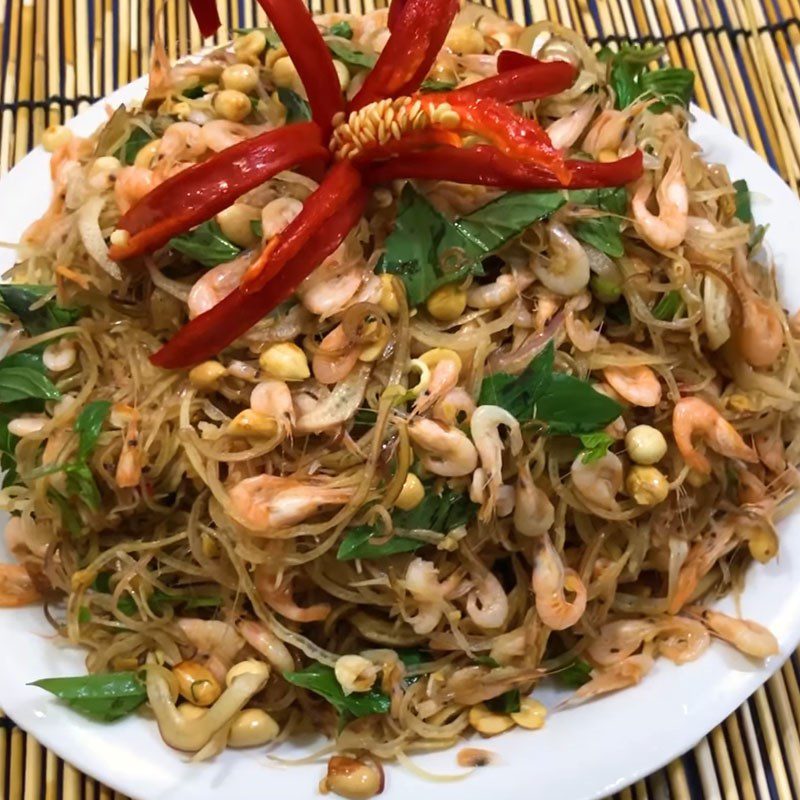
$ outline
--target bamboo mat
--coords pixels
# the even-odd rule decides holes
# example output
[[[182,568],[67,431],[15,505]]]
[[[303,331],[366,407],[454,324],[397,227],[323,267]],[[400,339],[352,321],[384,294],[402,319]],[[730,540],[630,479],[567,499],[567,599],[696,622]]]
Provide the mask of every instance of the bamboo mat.
[[[524,23],[551,18],[576,29],[591,41],[601,43],[620,38],[644,42],[665,42],[672,61],[697,72],[696,102],[732,129],[780,172],[796,191],[800,180],[800,0],[528,0],[493,0],[498,10]],[[36,144],[46,126],[67,119],[119,86],[139,76],[147,68],[157,0],[0,0],[0,174],[7,170]],[[616,796],[616,800],[676,800],[724,798],[730,800],[800,799],[800,658],[796,652],[776,675],[746,703],[688,753],[665,768]],[[0,714],[0,800],[125,800],[121,796],[74,770]],[[174,60],[204,43],[188,11],[188,0],[169,0],[163,19],[165,40]],[[219,0],[224,29],[265,24],[263,12],[250,0]],[[315,13],[345,9],[357,14],[385,4],[385,0],[311,0]]]

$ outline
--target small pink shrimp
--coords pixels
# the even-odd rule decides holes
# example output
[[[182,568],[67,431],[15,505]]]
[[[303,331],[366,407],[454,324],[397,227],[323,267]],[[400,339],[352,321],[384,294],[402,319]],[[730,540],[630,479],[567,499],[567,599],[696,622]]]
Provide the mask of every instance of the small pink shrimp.
[[[250,253],[246,253],[233,260],[219,265],[207,271],[195,283],[190,291],[187,304],[190,318],[194,318],[208,311],[219,303],[238,287],[244,274],[249,266],[251,258]]]
[[[764,659],[779,653],[779,645],[776,638],[768,629],[753,621],[735,618],[713,609],[689,609],[698,613],[701,620],[712,632],[735,647],[741,652],[758,659]]]
[[[332,610],[329,603],[321,603],[306,607],[299,606],[295,603],[292,588],[294,575],[285,575],[276,587],[275,580],[275,575],[267,565],[261,565],[256,569],[254,578],[256,587],[263,600],[272,608],[286,618],[299,623],[305,623],[321,621],[327,618]]]
[[[566,149],[575,144],[594,114],[599,101],[597,97],[590,97],[579,105],[576,109],[566,116],[556,120],[547,127],[547,133],[550,138],[553,147],[557,149]],[[619,141],[623,138],[620,134]],[[594,135],[599,138],[599,134]]]
[[[126,166],[119,171],[114,186],[114,194],[116,203],[121,213],[125,213],[161,182],[154,172],[143,167],[131,166]]]
[[[295,666],[294,660],[285,644],[272,632],[266,624],[260,621],[248,620],[241,620],[237,625],[237,630],[250,646],[263,656],[281,673],[294,670]]]
[[[624,400],[636,406],[650,408],[658,405],[662,396],[662,387],[656,374],[652,369],[644,365],[636,366],[607,366],[603,371],[604,378],[614,391],[618,393]]]
[[[204,140],[203,129],[199,125],[189,122],[176,122],[169,126],[165,131],[158,146],[158,156],[170,162],[181,161],[192,161],[200,157],[208,150],[208,146]]]
[[[546,492],[536,485],[531,474],[529,463],[525,460],[519,465],[515,495],[514,515],[513,520],[515,529],[524,536],[536,537],[549,531],[555,521],[555,509]]]
[[[678,401],[674,408],[672,422],[675,441],[686,464],[701,474],[708,475],[711,471],[711,464],[707,457],[695,449],[692,440],[694,436],[699,436],[714,450],[723,456],[740,459],[752,463],[758,462],[758,456],[744,441],[732,425],[711,405],[698,397],[685,397]]]
[[[455,425],[463,423],[469,423],[476,408],[476,404],[471,395],[465,388],[456,386],[444,395],[435,405],[432,412],[434,418],[449,425]]]
[[[590,154],[596,159],[603,153],[613,154],[615,158],[622,144],[626,129],[631,119],[645,106],[641,103],[636,103],[623,110],[605,109],[598,115],[585,137],[582,144],[582,150]]]
[[[439,580],[438,568],[432,562],[416,557],[407,566],[404,581],[404,589],[415,599],[418,609],[412,616],[403,615],[406,620],[419,635],[430,634],[436,627],[447,609],[446,597],[459,586],[462,574],[458,571],[454,572],[444,581]]]
[[[333,486],[317,483],[304,483],[296,479],[269,475],[260,475],[241,480],[230,489],[230,496],[234,512],[242,523],[257,536],[279,536],[279,531],[297,524],[319,513],[328,506],[345,505],[355,493],[354,487]]]
[[[466,605],[467,612],[471,620],[482,629],[493,629],[500,628],[504,623],[508,615],[509,608],[508,597],[500,582],[492,573],[488,572],[468,595]]]
[[[441,353],[451,353],[453,357],[443,357],[433,366],[427,388],[415,401],[413,409],[415,414],[422,414],[437,403],[457,385],[461,367],[461,360],[454,351],[442,350]],[[428,352],[437,353],[436,349]]]
[[[647,209],[647,202],[652,190],[652,175],[642,176],[636,186],[631,205],[634,223],[637,232],[654,248],[664,250],[672,250],[684,241],[688,228],[688,218],[689,196],[683,172],[681,154],[678,150],[673,156],[669,167],[657,189],[656,196],[659,208],[658,216],[653,214]]]
[[[284,381],[274,380],[268,380],[257,384],[252,391],[250,399],[250,407],[254,410],[273,418],[277,420],[285,435],[289,434],[295,422],[295,416],[292,396],[289,387]]]
[[[298,286],[296,293],[305,308],[324,319],[343,310],[352,303],[364,280],[365,274],[362,265],[346,259],[347,243],[343,243],[327,259]]]
[[[349,375],[357,363],[361,350],[361,346],[349,340],[342,324],[339,324],[324,337],[312,359],[312,371],[315,378],[322,384],[332,384],[340,382]]]
[[[576,699],[585,700],[638,684],[647,673],[651,670],[654,663],[653,659],[644,653],[630,657],[606,669],[593,671],[591,680],[579,688],[574,695]]]
[[[420,461],[425,468],[434,474],[446,477],[460,477],[472,474],[478,465],[478,453],[472,441],[459,428],[446,426],[432,420],[417,418],[408,425],[409,434],[414,444],[420,452]]]
[[[5,564],[0,564],[0,607],[10,608],[33,604],[41,600],[42,596],[35,585],[30,573],[24,565],[18,564]]]
[[[566,569],[548,534],[544,533],[536,540],[537,547],[532,574],[532,587],[534,594],[537,613],[544,624],[553,630],[564,630],[573,626],[580,620],[586,608],[587,596],[586,588],[578,574],[573,569]],[[571,601],[567,601],[565,593],[570,592],[575,595]]]
[[[244,645],[244,641],[231,624],[218,620],[204,620],[196,618],[178,618],[176,622],[187,639],[200,655],[206,657],[206,666],[218,680],[224,683],[227,672],[233,664],[236,657]]]
[[[770,429],[755,435],[754,439],[755,447],[761,461],[767,468],[776,473],[783,473],[786,468],[786,456],[784,443],[781,437],[780,429],[777,425]]]

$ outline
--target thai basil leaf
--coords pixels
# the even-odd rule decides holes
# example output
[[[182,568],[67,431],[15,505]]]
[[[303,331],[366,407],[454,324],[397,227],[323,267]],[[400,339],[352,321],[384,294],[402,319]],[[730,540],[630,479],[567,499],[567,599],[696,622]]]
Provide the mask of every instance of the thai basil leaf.
[[[42,400],[58,400],[62,395],[57,388],[42,372],[28,366],[11,366],[0,369],[0,404],[7,404],[29,399]]]
[[[612,437],[603,431],[594,433],[578,435],[582,446],[581,461],[585,464],[589,464],[602,458],[607,453],[608,449],[614,441]]]
[[[31,310],[31,306],[53,290],[53,286],[13,284],[0,284],[0,303],[18,318],[27,333],[33,336],[75,324],[82,314],[81,309],[60,306],[54,298],[39,307]]]
[[[200,83],[196,85],[189,87],[181,91],[181,95],[186,98],[191,99],[197,99],[201,97],[205,94],[205,88],[204,84]]]
[[[259,239],[263,239],[263,224],[261,219],[255,219],[250,221],[250,227],[252,234]]]
[[[590,680],[590,674],[593,668],[589,663],[582,659],[578,658],[565,668],[556,674],[556,679],[566,687],[575,689],[579,688]]]
[[[279,99],[286,109],[286,124],[309,121],[312,117],[310,107],[307,101],[293,90],[283,87],[279,87],[277,91]]]
[[[0,472],[4,473],[2,479],[2,487],[10,486],[16,483],[18,477],[16,469],[16,460],[15,449],[20,439],[9,432],[8,425],[10,419],[7,415],[0,414]]]
[[[79,624],[86,624],[90,622],[92,617],[90,609],[86,606],[80,606],[78,613],[78,620]]]
[[[95,447],[103,427],[110,414],[112,403],[108,401],[95,401],[86,405],[79,414],[73,428],[79,435],[79,445],[78,458],[83,461],[87,459]]]
[[[748,242],[748,247],[750,251],[754,251],[761,245],[770,226],[768,225],[756,225]]]
[[[692,98],[694,88],[695,76],[692,70],[681,68],[669,67],[650,71],[644,72],[639,80],[643,95],[661,98],[660,102],[651,105],[648,110],[652,113],[661,113],[667,110],[671,105],[680,105],[687,108]]]
[[[134,163],[136,156],[142,148],[148,144],[153,138],[150,134],[142,128],[137,125],[132,127],[131,131],[127,139],[115,154],[118,159],[125,165],[130,165]]]
[[[333,56],[347,66],[357,69],[361,69],[365,68],[370,69],[375,65],[377,58],[376,54],[362,52],[337,41],[329,41],[325,43]]]
[[[119,672],[62,678],[43,679],[29,684],[48,691],[61,699],[76,711],[97,721],[110,722],[128,715],[137,709],[147,698],[146,686],[134,671]]]
[[[99,509],[101,502],[100,492],[90,468],[84,461],[65,465],[63,469],[67,477],[66,485],[69,495],[77,497],[85,502],[93,510]]]
[[[353,31],[351,25],[346,21],[339,21],[331,26],[327,32],[331,35],[350,40],[353,36]]]
[[[424,92],[434,92],[449,91],[453,89],[457,86],[457,83],[452,81],[437,80],[433,79],[424,80],[419,88]]]
[[[628,206],[628,193],[624,187],[615,187],[613,188],[598,188],[592,189],[570,190],[567,194],[569,201],[575,205],[592,207],[620,216],[626,214]]]
[[[679,312],[683,305],[683,300],[679,290],[669,290],[659,301],[655,306],[652,311],[653,316],[660,320],[669,321],[674,319]]]
[[[391,704],[389,696],[375,689],[365,692],[356,692],[346,695],[336,678],[333,668],[315,661],[303,670],[283,673],[283,677],[290,683],[319,695],[329,702],[341,716],[361,717],[373,714],[384,714],[388,712]]]
[[[576,435],[595,433],[622,414],[622,407],[612,399],[598,392],[587,382],[570,375],[553,371],[555,349],[552,340],[545,348],[517,378],[500,373],[485,379],[481,388],[479,403],[500,405],[522,422],[536,420],[547,425],[548,432],[553,434]]]
[[[514,689],[506,692],[499,696],[486,701],[487,708],[496,713],[509,714],[519,712],[521,707],[521,698],[519,690]]]
[[[407,552],[413,552],[424,546],[425,542],[408,537],[400,536],[393,536],[387,541],[381,544],[371,544],[369,539],[378,538],[384,535],[377,527],[370,525],[361,525],[346,531],[338,548],[337,555],[337,560],[372,559],[379,558]]]
[[[577,238],[613,258],[621,258],[625,252],[621,234],[621,219],[609,216],[603,216],[578,220],[574,226],[574,233]]]
[[[223,235],[218,224],[213,220],[201,224],[191,232],[171,238],[168,246],[207,267],[212,267],[231,261],[242,252],[240,248]]]
[[[261,31],[265,36],[268,48],[271,49],[276,49],[280,47],[282,43],[280,38],[275,30],[270,27],[254,27],[250,28],[233,28],[232,32],[238,35],[246,35],[254,31]]]
[[[61,514],[62,524],[73,538],[80,536],[83,529],[83,524],[79,515],[67,498],[52,487],[48,491],[48,496],[58,507]]]
[[[742,179],[734,181],[732,185],[735,190],[735,211],[734,216],[743,222],[748,223],[752,222],[753,218],[751,206],[751,198],[748,184],[746,180]]]

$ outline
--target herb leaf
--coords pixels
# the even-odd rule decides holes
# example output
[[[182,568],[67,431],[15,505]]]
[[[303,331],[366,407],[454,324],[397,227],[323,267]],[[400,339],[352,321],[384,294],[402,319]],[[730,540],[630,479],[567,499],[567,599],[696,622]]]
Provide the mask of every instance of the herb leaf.
[[[136,156],[142,148],[148,144],[153,138],[149,133],[139,126],[133,126],[127,139],[115,154],[120,161],[126,165],[130,165],[134,163]]]
[[[615,441],[611,436],[601,430],[600,432],[578,435],[583,449],[581,459],[584,464],[588,464],[603,458],[611,444]]]
[[[67,478],[67,490],[71,496],[76,496],[83,500],[91,509],[95,510],[99,508],[101,503],[101,495],[89,466],[84,462],[68,463],[64,468]]]
[[[746,180],[741,179],[736,181],[732,184],[735,191],[735,211],[734,216],[743,222],[748,223],[752,222],[753,218],[751,206],[751,200],[749,188]]]
[[[310,106],[304,98],[292,90],[284,87],[279,87],[277,91],[279,99],[286,109],[286,124],[308,121],[312,118]]]
[[[355,49],[335,40],[330,40],[325,43],[333,56],[347,66],[356,69],[361,69],[365,68],[370,69],[374,66],[377,60],[377,56],[371,53],[365,53]]]
[[[0,472],[4,473],[2,479],[2,487],[10,486],[17,482],[16,460],[15,449],[20,439],[9,432],[8,425],[10,418],[4,414],[0,414]]]
[[[112,403],[108,401],[95,401],[86,405],[79,414],[73,428],[80,436],[78,456],[80,460],[85,461],[95,447],[103,426],[110,414]]]
[[[373,714],[386,714],[391,706],[389,696],[375,689],[365,692],[359,692],[346,695],[336,679],[333,668],[315,661],[303,670],[283,673],[283,677],[292,684],[320,695],[332,705],[341,716],[361,717]]]
[[[42,372],[27,366],[3,367],[0,371],[0,405],[29,399],[46,400],[58,400],[62,395],[57,388]]]
[[[427,79],[421,83],[420,89],[424,92],[433,92],[448,91],[455,88],[457,86],[456,82],[431,79]]]
[[[51,487],[48,491],[48,496],[59,508],[61,515],[62,523],[69,533],[74,538],[80,536],[83,529],[83,525],[80,517],[76,510],[69,502],[67,498],[55,489]]]
[[[683,303],[682,296],[678,290],[671,290],[665,293],[652,310],[653,316],[660,320],[667,321],[674,319],[682,307]]]
[[[219,226],[214,220],[203,223],[193,230],[170,239],[169,246],[174,249],[206,267],[212,267],[231,261],[241,252],[240,248],[223,235]]]
[[[618,53],[610,57],[611,64],[609,81],[616,94],[618,108],[625,108],[642,97],[656,97],[662,100],[649,106],[651,113],[661,113],[676,104],[688,106],[693,92],[694,82],[694,73],[690,70],[682,68],[668,67],[652,70],[647,69],[648,64],[662,55],[664,51],[662,46],[646,47],[641,48],[631,45],[623,45]]]
[[[370,525],[360,525],[345,532],[337,552],[337,560],[372,559],[390,556],[396,554],[415,551],[426,544],[422,541],[402,536],[393,536],[387,541],[381,544],[370,544],[370,538],[380,538],[383,534],[377,527]]]
[[[145,686],[135,672],[129,671],[72,677],[43,679],[30,684],[50,692],[66,702],[73,709],[86,716],[99,721],[110,722],[132,713],[146,700],[147,694]]]
[[[520,691],[516,689],[512,689],[494,698],[487,700],[485,704],[490,710],[496,713],[509,714],[519,712],[521,707],[521,700]]]
[[[354,34],[351,25],[346,21],[342,20],[334,24],[327,30],[330,35],[350,40]]]
[[[614,258],[621,258],[625,253],[621,235],[621,220],[610,216],[603,216],[593,218],[581,219],[575,223],[574,232],[577,238],[604,253]]]
[[[565,668],[556,674],[557,680],[567,687],[575,689],[579,688],[590,680],[590,674],[593,668],[588,662],[582,659],[578,658]]]
[[[0,284],[0,302],[12,313],[18,318],[28,334],[34,336],[74,324],[82,314],[81,309],[61,306],[53,298],[40,307],[32,310],[31,306],[53,290],[53,286],[14,284]]]
[[[546,424],[549,433],[567,435],[593,434],[619,416],[623,408],[613,400],[598,392],[587,382],[567,374],[553,371],[555,348],[551,340],[546,347],[517,378],[499,372],[483,381],[478,404],[492,404],[501,406],[522,422],[537,420]]]

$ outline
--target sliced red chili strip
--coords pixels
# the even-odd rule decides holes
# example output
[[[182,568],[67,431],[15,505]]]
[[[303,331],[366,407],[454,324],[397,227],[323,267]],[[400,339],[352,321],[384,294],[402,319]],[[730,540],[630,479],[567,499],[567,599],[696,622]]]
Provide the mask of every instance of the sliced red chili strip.
[[[349,157],[357,164],[368,163],[378,159],[382,160],[386,158],[429,149],[438,146],[462,147],[461,137],[453,131],[431,129],[404,135],[400,140],[392,139],[385,144],[371,143],[363,148],[358,154]]]
[[[208,37],[214,34],[221,27],[221,22],[217,7],[217,0],[189,0],[189,4],[193,14],[198,23],[202,37]]]
[[[408,154],[370,167],[365,176],[369,184],[386,183],[396,179],[445,180],[467,184],[490,186],[510,190],[570,188],[593,188],[625,185],[639,178],[643,170],[642,153],[638,150],[629,156],[614,162],[605,163],[576,160],[567,160],[566,165],[570,172],[568,183],[562,183],[556,174],[538,164],[516,160],[489,146],[478,146],[473,148],[440,147],[424,152]]]
[[[323,225],[344,205],[349,202],[362,185],[361,175],[350,161],[342,161],[333,166],[327,174],[318,188],[307,198],[299,215],[280,233],[272,239],[259,256],[250,266],[243,279],[242,288],[248,294],[261,288],[281,271],[285,264],[300,251],[308,238]]]
[[[528,59],[529,63],[512,69],[508,69],[497,75],[489,77],[453,92],[456,95],[492,98],[502,103],[508,104],[538,99],[556,94],[570,87],[577,76],[577,72],[573,66],[565,61],[542,62],[535,59]]]
[[[329,154],[323,145],[320,128],[314,123],[298,123],[261,134],[225,149],[207,160],[177,174],[155,188],[123,216],[117,227],[131,234],[128,242],[110,247],[110,257],[115,260],[124,260],[152,251],[166,244],[173,236],[186,231],[231,205],[235,199],[282,171],[312,159],[326,158]]]
[[[332,118],[346,107],[331,55],[305,3],[300,0],[258,0],[281,39],[306,91],[314,120],[322,129],[326,136],[330,131]]]
[[[548,63],[568,63],[566,62],[545,62],[532,56],[512,50],[503,50],[498,54],[496,63],[497,71],[500,73],[511,70]]]
[[[389,7],[388,20],[388,27],[390,31],[394,31],[397,25],[406,2],[406,0],[392,0],[392,1]]]
[[[278,305],[292,295],[299,283],[338,247],[363,214],[368,194],[367,190],[361,189],[338,211],[327,220],[325,225],[313,233],[299,253],[286,264],[279,274],[260,289],[249,294],[239,287],[213,308],[189,322],[163,347],[151,357],[152,364],[167,369],[186,368],[212,357],[233,342]]]
[[[405,0],[401,9],[392,16],[391,36],[360,90],[349,105],[349,109],[358,109],[376,100],[410,94],[417,90],[427,74],[442,46],[459,7],[458,0]]]

